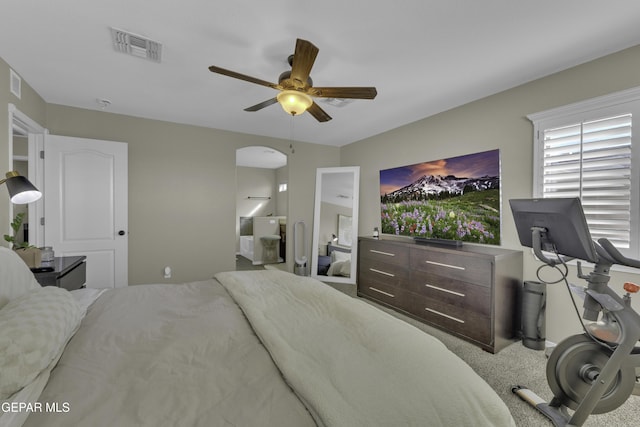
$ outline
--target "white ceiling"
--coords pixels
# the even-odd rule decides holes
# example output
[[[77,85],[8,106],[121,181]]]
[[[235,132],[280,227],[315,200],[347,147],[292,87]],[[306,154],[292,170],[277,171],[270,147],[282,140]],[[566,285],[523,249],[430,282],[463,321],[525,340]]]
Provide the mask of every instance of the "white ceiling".
[[[323,172],[321,180],[321,201],[327,203],[328,203],[353,209],[354,185],[354,172]]]
[[[640,44],[640,0],[442,0],[362,1],[246,0],[224,1],[202,0],[3,0],[0,9],[0,56],[49,103],[99,110],[97,99],[109,99],[108,112],[321,144],[342,146],[630,46]],[[293,52],[296,38],[308,39],[320,49],[311,75],[316,86],[376,86],[379,94],[374,101],[358,100],[341,107],[319,103],[334,120],[319,124],[308,113],[291,119],[277,104],[251,114],[242,109],[275,96],[275,90],[209,72],[208,65],[215,65],[275,83],[280,73],[288,69],[287,56]],[[111,44],[110,27],[120,28],[152,39],[163,44],[161,64],[116,52]]]

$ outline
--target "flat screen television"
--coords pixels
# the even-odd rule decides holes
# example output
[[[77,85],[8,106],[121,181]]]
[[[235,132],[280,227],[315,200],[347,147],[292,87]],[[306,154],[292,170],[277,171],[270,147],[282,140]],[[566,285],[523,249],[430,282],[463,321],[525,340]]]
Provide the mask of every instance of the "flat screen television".
[[[380,171],[381,234],[412,237],[422,241],[431,239],[435,242],[468,242],[499,245],[501,236],[500,154],[500,150],[488,151],[387,169]]]
[[[542,229],[541,250],[553,252],[570,257],[592,262],[596,262],[598,258],[596,250],[588,228],[583,209],[579,198],[542,198],[538,199],[513,199],[509,200],[520,242],[524,246],[533,248],[532,228]]]

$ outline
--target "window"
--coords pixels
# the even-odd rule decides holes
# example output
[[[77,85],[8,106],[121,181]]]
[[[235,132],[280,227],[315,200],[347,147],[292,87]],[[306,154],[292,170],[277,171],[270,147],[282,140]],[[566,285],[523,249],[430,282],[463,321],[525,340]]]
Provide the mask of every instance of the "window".
[[[593,240],[606,237],[628,257],[640,258],[639,200],[638,196],[640,156],[640,135],[633,133],[633,122],[640,123],[640,88],[638,88],[527,116],[534,123],[534,197],[580,197]]]

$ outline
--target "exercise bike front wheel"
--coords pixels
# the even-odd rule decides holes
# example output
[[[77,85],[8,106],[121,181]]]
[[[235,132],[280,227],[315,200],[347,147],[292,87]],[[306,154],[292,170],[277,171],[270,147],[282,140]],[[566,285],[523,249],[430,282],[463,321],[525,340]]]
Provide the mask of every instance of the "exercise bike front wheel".
[[[572,336],[559,343],[548,359],[546,372],[549,385],[556,398],[560,400],[562,404],[574,410],[578,407],[612,354],[612,351],[595,342],[586,334]],[[605,391],[592,412],[594,414],[606,413],[615,409],[627,400],[634,388],[635,382],[635,369],[631,367],[621,367],[617,373],[612,383]]]

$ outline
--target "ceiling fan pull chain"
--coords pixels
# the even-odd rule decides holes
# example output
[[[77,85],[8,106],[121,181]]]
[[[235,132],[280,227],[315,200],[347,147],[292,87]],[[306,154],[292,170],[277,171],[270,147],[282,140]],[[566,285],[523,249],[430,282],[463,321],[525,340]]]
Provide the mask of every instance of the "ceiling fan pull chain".
[[[290,149],[292,154],[296,153],[294,148],[293,145],[294,138],[293,140],[294,130],[294,116],[291,116],[290,119]]]

